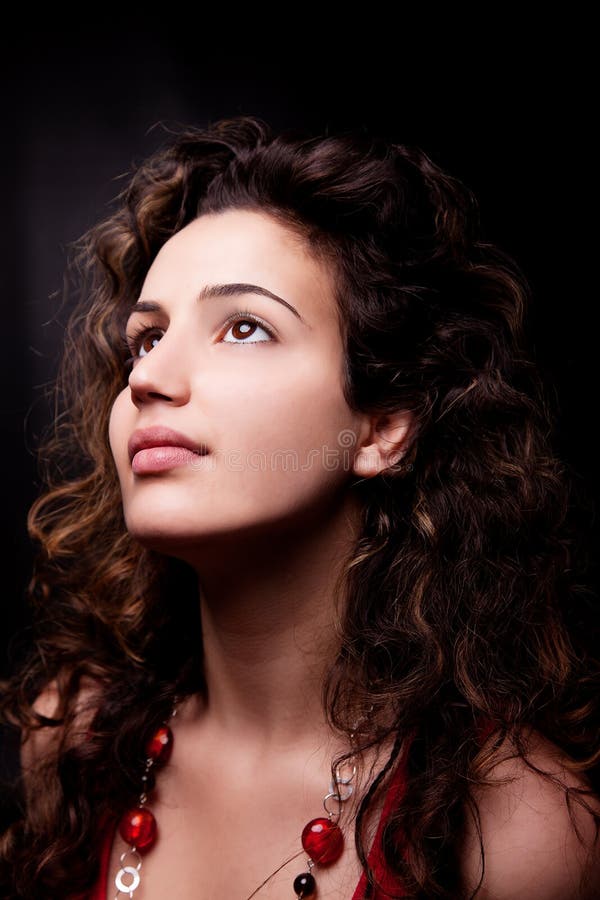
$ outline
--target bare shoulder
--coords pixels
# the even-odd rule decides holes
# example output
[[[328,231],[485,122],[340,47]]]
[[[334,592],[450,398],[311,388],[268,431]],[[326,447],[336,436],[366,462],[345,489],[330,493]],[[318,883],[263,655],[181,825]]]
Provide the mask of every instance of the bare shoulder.
[[[20,749],[20,755],[21,767],[24,774],[46,757],[52,751],[62,732],[62,726],[48,724],[28,731],[22,737]],[[97,681],[90,679],[82,679],[75,704],[77,728],[78,732],[88,727],[96,711],[99,692],[99,685]],[[50,719],[58,718],[60,714],[60,701],[58,679],[53,679],[43,688],[32,704],[32,709],[44,717]]]
[[[489,777],[496,783],[489,786],[474,786],[472,795],[478,806],[485,864],[482,868],[479,838],[472,811],[467,807],[467,824],[462,845],[460,864],[463,883],[470,897],[483,875],[480,888],[473,897],[477,900],[593,900],[600,897],[600,846],[595,819],[572,795],[568,804],[565,789],[532,770],[520,757],[505,758],[507,748],[503,747]],[[553,775],[569,788],[591,788],[584,775],[569,772],[561,749],[531,729],[528,733],[529,750],[528,757],[533,765]],[[594,795],[582,795],[585,801],[600,817],[600,799]]]

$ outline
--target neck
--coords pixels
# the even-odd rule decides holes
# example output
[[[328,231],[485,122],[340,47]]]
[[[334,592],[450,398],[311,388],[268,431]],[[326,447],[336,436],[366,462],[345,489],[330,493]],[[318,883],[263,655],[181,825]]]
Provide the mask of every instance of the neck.
[[[339,623],[343,608],[342,597],[337,604],[336,581],[354,544],[358,528],[358,509],[351,501],[329,517],[322,515],[293,533],[271,528],[266,538],[242,536],[206,553],[196,568],[198,572],[207,702],[202,715],[222,737],[276,750],[306,742],[314,746],[315,732],[330,733],[322,706],[322,682],[340,647]]]

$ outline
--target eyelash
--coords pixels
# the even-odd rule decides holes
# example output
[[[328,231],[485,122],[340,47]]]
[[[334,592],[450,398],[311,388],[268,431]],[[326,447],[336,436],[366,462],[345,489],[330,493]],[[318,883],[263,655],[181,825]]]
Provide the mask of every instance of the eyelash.
[[[125,367],[131,366],[139,356],[137,352],[139,345],[141,339],[151,332],[163,330],[162,326],[155,323],[151,323],[147,325],[141,325],[136,328],[131,335],[122,334],[124,351],[130,354],[123,363]],[[272,339],[276,339],[273,331],[263,320],[246,310],[242,310],[235,313],[226,319],[224,326],[227,331],[231,325],[239,321],[249,321],[258,325],[266,331]],[[238,341],[226,343],[248,344],[265,342],[263,341]]]

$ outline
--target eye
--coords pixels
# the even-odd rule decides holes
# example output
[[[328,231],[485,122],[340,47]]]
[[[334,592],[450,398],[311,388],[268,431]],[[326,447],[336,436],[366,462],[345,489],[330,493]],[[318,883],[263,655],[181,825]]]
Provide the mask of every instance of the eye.
[[[238,311],[227,319],[224,325],[228,326],[222,341],[223,343],[242,344],[250,344],[268,342],[275,340],[274,332],[266,323],[248,311]],[[132,366],[138,360],[146,356],[160,339],[163,327],[155,323],[141,325],[130,334],[123,336],[123,347],[130,355],[125,361],[124,366]],[[257,332],[262,332],[267,337],[256,337]],[[233,338],[226,337],[231,331]]]
[[[148,341],[149,335],[154,335],[163,330],[160,326],[153,324],[149,325],[143,325],[133,330],[132,334],[123,337],[125,350],[131,354],[125,361],[124,366],[132,365],[138,359],[142,358],[153,348],[154,338]],[[139,352],[142,350],[146,352]]]
[[[265,342],[265,338],[255,338],[256,330],[263,331],[267,336],[266,342],[273,340],[274,336],[270,328],[263,322],[255,316],[247,311],[234,313],[234,316],[229,318],[225,324],[229,325],[226,334],[231,331],[234,335],[235,340],[223,338],[223,343],[252,343]],[[247,336],[251,339],[246,340]]]

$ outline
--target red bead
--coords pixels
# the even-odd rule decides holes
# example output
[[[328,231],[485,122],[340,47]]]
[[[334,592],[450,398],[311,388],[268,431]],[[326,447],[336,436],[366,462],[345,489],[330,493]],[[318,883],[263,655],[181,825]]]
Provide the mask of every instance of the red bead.
[[[171,729],[167,724],[159,727],[146,746],[146,751],[147,757],[152,758],[155,764],[162,764],[166,762],[170,755],[173,743],[173,737]]]
[[[343,833],[339,827],[326,818],[316,818],[307,823],[302,832],[302,846],[316,864],[327,865],[338,860],[343,851],[344,843]]]
[[[119,830],[122,837],[126,843],[135,845],[138,850],[142,850],[147,849],[155,843],[157,832],[156,821],[154,815],[146,807],[139,807],[128,811],[122,816],[119,826]]]

